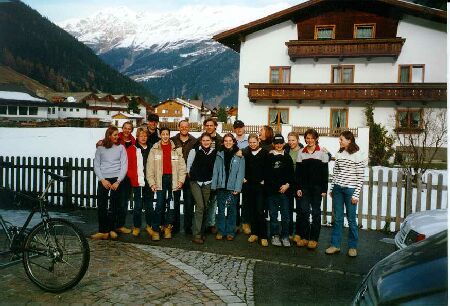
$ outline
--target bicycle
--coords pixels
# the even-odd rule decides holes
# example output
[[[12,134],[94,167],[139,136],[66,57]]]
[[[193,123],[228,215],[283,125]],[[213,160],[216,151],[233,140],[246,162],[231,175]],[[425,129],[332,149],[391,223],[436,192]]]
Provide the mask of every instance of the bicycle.
[[[0,256],[11,255],[10,260],[22,258],[23,265],[26,273],[30,280],[45,291],[54,292],[61,292],[76,286],[84,276],[88,268],[90,259],[90,251],[88,242],[81,230],[69,221],[58,218],[51,218],[48,212],[46,195],[51,185],[56,181],[62,182],[70,178],[46,171],[50,178],[44,191],[36,198],[20,192],[14,192],[20,196],[37,203],[32,209],[23,226],[19,228],[6,221],[0,216]],[[42,220],[30,230],[26,229],[34,214],[39,211]]]

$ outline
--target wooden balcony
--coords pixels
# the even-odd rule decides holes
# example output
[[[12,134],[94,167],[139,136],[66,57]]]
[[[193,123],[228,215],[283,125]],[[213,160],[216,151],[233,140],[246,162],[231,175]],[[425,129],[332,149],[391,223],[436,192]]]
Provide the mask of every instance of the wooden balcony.
[[[332,58],[365,57],[369,58],[374,57],[399,57],[405,38],[393,38],[391,39],[361,39],[339,40],[292,40],[285,43],[288,48],[288,54],[292,61],[298,58],[313,58],[316,60],[319,58]]]
[[[380,83],[376,84],[372,83],[334,84],[299,84],[251,83],[245,86],[248,90],[248,96],[251,102],[255,102],[258,100],[270,100],[274,101],[285,100],[295,100],[299,101],[306,100],[313,100],[354,101],[447,101],[447,83]]]

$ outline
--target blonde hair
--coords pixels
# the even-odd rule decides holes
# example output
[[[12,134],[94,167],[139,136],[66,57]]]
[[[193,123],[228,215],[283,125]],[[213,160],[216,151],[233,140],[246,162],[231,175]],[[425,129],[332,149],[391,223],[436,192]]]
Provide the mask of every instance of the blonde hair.
[[[148,137],[148,132],[147,128],[142,127],[138,127],[140,128],[137,128],[136,133],[136,138],[140,136],[138,135],[141,133],[146,133]]]

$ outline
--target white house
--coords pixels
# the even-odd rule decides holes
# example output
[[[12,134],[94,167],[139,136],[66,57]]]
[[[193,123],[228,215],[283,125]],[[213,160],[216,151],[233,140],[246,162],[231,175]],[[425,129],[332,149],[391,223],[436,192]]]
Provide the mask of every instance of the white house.
[[[120,112],[112,116],[112,123],[118,127],[122,127],[122,125],[126,122],[132,122],[134,127],[138,127],[142,124],[144,120],[144,116],[143,116],[139,114],[123,112]]]
[[[446,84],[447,51],[446,12],[403,1],[393,0],[342,1],[324,0],[311,0],[216,35],[212,38],[240,53],[238,113],[239,119],[253,124],[321,128],[322,134],[332,136],[345,127],[357,132],[357,128],[366,126],[364,111],[368,103],[374,107],[374,120],[392,130],[397,128],[406,133],[416,133],[421,126],[421,118],[426,109],[445,109],[447,97]]]
[[[52,105],[47,100],[31,96],[30,94],[24,92],[6,91],[0,91],[0,118],[11,120],[23,121],[34,120],[44,120],[48,119],[47,108]]]
[[[51,93],[46,96],[47,99],[53,103],[48,109],[48,119],[68,119],[72,118],[85,119],[97,119],[103,122],[113,122],[113,116],[120,113],[125,114],[128,110],[128,105],[132,98],[137,99],[138,107],[140,111],[138,115],[145,119],[147,112],[147,108],[149,104],[140,97],[134,97],[122,95],[100,94],[89,92],[61,92],[57,93]]]

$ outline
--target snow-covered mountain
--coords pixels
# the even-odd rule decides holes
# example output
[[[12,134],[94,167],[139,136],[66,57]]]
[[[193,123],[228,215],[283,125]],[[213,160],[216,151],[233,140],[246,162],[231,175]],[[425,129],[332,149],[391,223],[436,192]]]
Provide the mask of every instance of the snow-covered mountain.
[[[86,18],[69,20],[59,23],[60,26],[91,48],[108,63],[121,72],[146,85],[161,99],[177,96],[190,97],[197,94],[211,104],[235,104],[237,100],[237,90],[239,57],[237,53],[211,40],[212,35],[289,7],[287,3],[279,3],[273,5],[257,8],[230,5],[226,6],[185,6],[176,11],[161,13],[149,11],[135,11],[125,6],[109,7]]]

